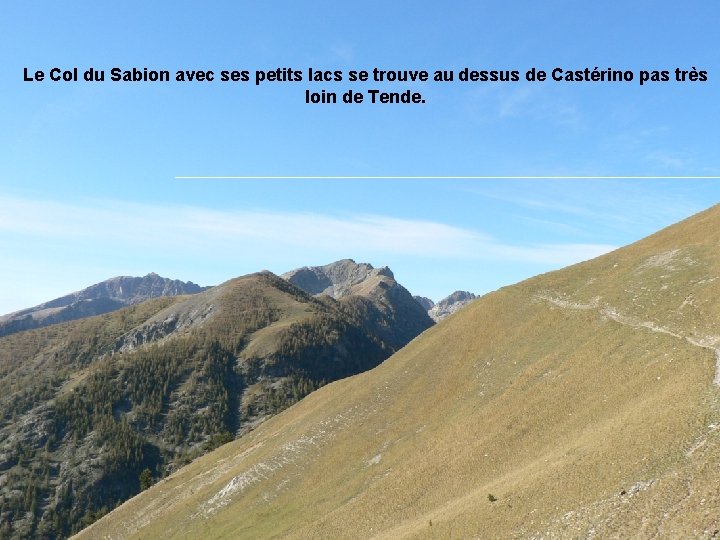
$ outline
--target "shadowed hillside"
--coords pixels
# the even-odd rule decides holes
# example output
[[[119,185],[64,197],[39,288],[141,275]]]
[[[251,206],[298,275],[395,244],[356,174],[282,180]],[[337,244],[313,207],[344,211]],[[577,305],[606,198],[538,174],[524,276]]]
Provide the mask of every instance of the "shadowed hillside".
[[[371,372],[327,385],[245,436],[201,458],[131,500],[84,531],[80,538],[384,538],[713,537],[720,528],[720,494],[716,483],[720,457],[720,396],[716,371],[720,332],[720,207],[715,207],[614,253],[490,293],[429,330]]]

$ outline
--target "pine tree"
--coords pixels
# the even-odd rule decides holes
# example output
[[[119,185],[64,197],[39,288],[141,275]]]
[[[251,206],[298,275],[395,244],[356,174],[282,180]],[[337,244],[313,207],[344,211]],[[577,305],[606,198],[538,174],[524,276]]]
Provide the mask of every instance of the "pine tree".
[[[153,484],[153,480],[152,473],[149,468],[145,468],[139,475],[140,489],[141,491],[145,491],[147,489]]]

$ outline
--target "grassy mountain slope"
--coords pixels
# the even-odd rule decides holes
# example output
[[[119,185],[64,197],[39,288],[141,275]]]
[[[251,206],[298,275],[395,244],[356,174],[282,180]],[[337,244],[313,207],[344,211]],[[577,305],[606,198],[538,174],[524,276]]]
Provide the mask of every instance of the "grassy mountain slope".
[[[153,300],[109,314],[0,337],[0,538],[59,538],[75,532],[140,490],[140,473],[148,468],[150,477],[159,478],[204,453],[249,430],[327,382],[375,367],[396,349],[383,338],[394,317],[402,317],[402,309],[389,312],[369,298],[351,296],[340,301],[329,298],[316,299],[268,271],[236,279],[194,295]]]
[[[128,502],[84,531],[80,538],[246,538],[273,537],[301,538],[598,537],[710,537],[720,529],[720,494],[715,483],[720,462],[720,393],[715,379],[720,330],[720,207],[715,207],[637,243],[594,260],[537,277],[487,295],[432,328],[371,372],[327,385],[242,438],[199,459]]]

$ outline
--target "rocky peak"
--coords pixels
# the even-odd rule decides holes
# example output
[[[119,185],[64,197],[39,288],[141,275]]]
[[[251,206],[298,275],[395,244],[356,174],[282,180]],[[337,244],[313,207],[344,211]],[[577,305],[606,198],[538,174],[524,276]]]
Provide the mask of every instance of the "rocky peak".
[[[395,278],[391,270],[386,266],[375,268],[370,263],[357,263],[351,259],[344,259],[323,266],[305,267],[285,273],[281,277],[312,295],[327,295],[344,302],[365,304],[367,309],[374,311],[379,334],[392,346],[398,349],[434,323],[427,312]]]
[[[358,293],[357,286],[367,281],[373,277],[384,277],[394,281],[394,276],[391,270],[385,266],[376,269],[370,263],[357,263],[351,259],[344,259],[322,266],[304,267],[287,272],[281,276],[291,283],[311,294],[316,295],[325,294],[336,299]]]
[[[455,291],[447,297],[441,300],[429,309],[428,310],[428,314],[434,321],[438,322],[461,308],[478,297],[476,295],[467,291]]]

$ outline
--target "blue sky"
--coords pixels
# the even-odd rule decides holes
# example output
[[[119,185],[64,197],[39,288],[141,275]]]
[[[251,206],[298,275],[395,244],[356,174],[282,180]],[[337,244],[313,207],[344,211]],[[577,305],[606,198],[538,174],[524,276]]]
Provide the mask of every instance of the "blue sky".
[[[175,176],[493,176],[720,176],[717,146],[719,128],[717,31],[720,6],[710,2],[634,2],[614,3],[538,2],[277,2],[44,2],[6,3],[0,23],[0,123],[0,314],[22,308],[116,275],[160,274],[208,285],[264,268],[278,272],[346,257],[391,267],[410,291],[437,299],[459,288],[482,292],[622,246],[719,201],[719,180],[176,180]],[[226,69],[442,69],[581,69],[666,70],[697,68],[709,72],[706,83],[502,83],[338,84],[102,83],[23,82],[23,70],[78,68]],[[421,91],[425,105],[305,105],[304,88],[344,91],[352,86],[355,90]]]

